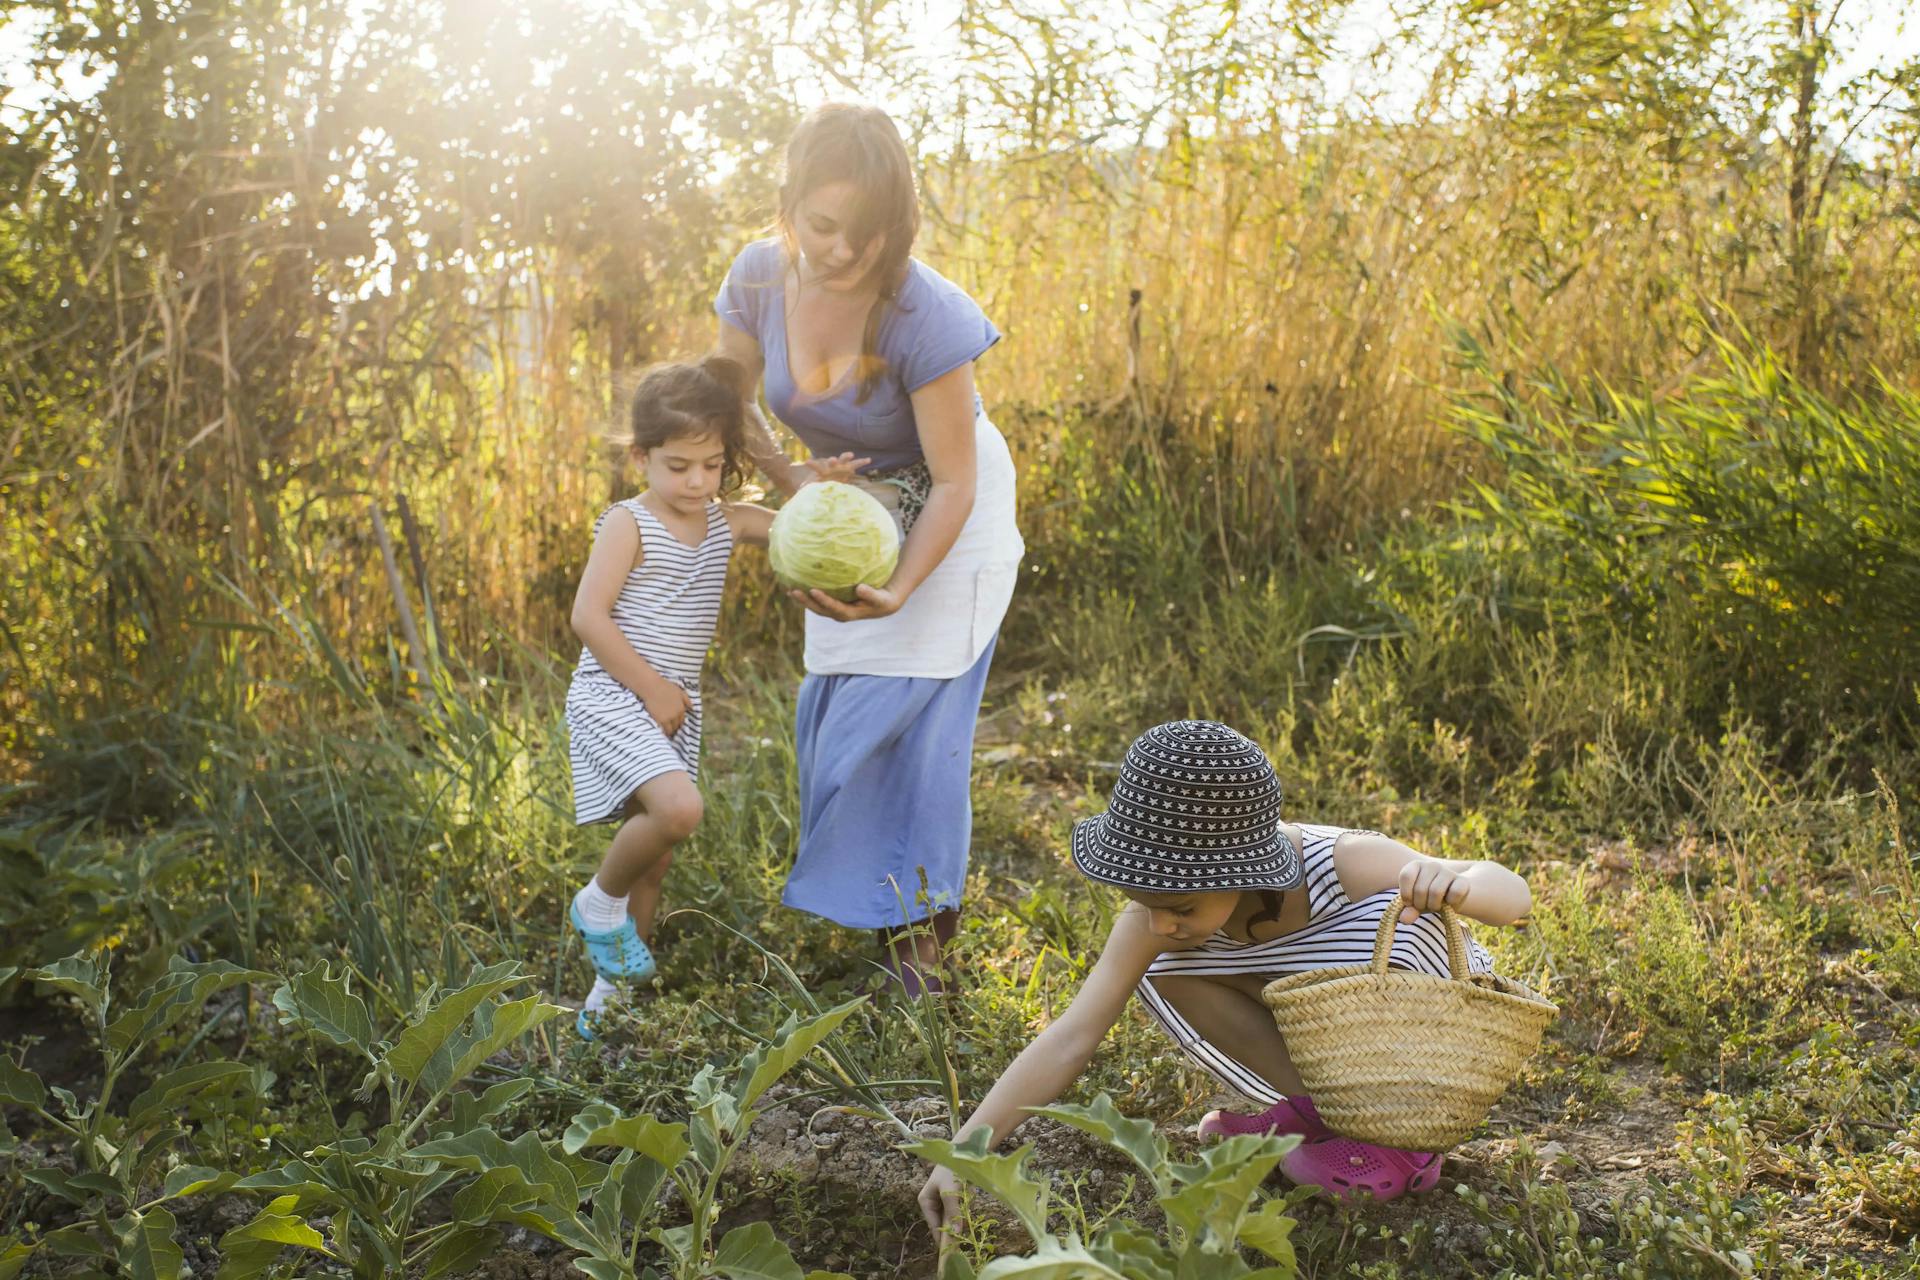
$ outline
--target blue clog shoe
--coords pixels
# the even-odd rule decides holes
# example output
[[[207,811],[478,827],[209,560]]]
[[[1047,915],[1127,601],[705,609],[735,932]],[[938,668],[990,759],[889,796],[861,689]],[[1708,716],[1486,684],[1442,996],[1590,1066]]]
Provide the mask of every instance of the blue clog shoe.
[[[655,959],[647,946],[640,938],[631,918],[624,918],[618,927],[608,930],[589,930],[583,923],[576,903],[569,908],[569,919],[585,943],[590,961],[599,976],[611,982],[640,982],[651,978],[656,972]]]

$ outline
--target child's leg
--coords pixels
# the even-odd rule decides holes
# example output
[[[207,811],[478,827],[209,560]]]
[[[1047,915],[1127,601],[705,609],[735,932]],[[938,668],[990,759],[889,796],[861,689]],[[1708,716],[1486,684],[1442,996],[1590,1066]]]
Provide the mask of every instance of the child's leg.
[[[1283,1095],[1292,1096],[1305,1091],[1271,1014],[1259,997],[1266,979],[1250,974],[1183,974],[1152,977],[1153,989],[1189,1023],[1197,1034]]]
[[[614,899],[627,898],[627,908],[643,941],[650,938],[666,870],[670,865],[673,846],[690,835],[702,817],[703,803],[695,784],[686,773],[676,771],[657,776],[637,788],[627,807],[630,815],[619,828],[594,878],[601,892]]]
[[[637,788],[625,807],[627,817],[615,835],[597,873],[573,900],[572,914],[580,928],[588,932],[589,956],[595,958],[596,980],[582,1007],[587,1013],[599,1012],[616,989],[608,964],[620,965],[627,976],[649,976],[655,967],[647,947],[673,845],[691,833],[701,817],[701,799],[688,774],[675,772],[658,776]],[[638,946],[596,940],[631,918]],[[612,946],[614,959],[594,956],[594,946]]]

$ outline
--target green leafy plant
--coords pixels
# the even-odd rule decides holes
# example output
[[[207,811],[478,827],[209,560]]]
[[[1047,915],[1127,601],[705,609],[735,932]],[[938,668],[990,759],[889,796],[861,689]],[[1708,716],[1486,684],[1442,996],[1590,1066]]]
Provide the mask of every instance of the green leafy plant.
[[[1706,1115],[1681,1122],[1675,1132],[1675,1149],[1682,1166],[1682,1175],[1670,1183],[1656,1179],[1625,1207],[1619,1222],[1628,1259],[1617,1272],[1625,1280],[1687,1280],[1734,1275],[1757,1275],[1791,1280],[1811,1274],[1795,1249],[1782,1239],[1777,1223],[1787,1206],[1786,1196],[1753,1185],[1750,1168],[1752,1138],[1730,1097],[1709,1095],[1710,1108]]]
[[[189,825],[122,839],[101,833],[94,822],[41,819],[0,827],[0,956],[29,966],[99,946],[139,925],[149,932],[154,951],[166,953],[203,931],[215,914],[206,910],[192,916],[178,909],[173,888],[188,878],[205,855],[206,833]],[[148,965],[165,963],[151,951],[142,951]]]
[[[1049,1229],[1051,1188],[1026,1172],[1031,1143],[1005,1155],[992,1153],[992,1133],[981,1129],[959,1143],[930,1138],[902,1148],[949,1170],[965,1184],[994,1195],[1011,1210],[1037,1246],[1032,1254],[995,1258],[977,1272],[978,1280],[1076,1276],[1130,1280],[1290,1280],[1298,1273],[1292,1236],[1291,1197],[1270,1200],[1259,1195],[1263,1182],[1283,1155],[1299,1143],[1298,1137],[1235,1137],[1205,1149],[1193,1163],[1176,1163],[1150,1121],[1122,1116],[1104,1092],[1089,1105],[1057,1105],[1033,1110],[1105,1142],[1131,1159],[1149,1180],[1168,1227],[1162,1238],[1116,1214],[1088,1232],[1084,1219],[1058,1234]],[[949,1254],[942,1277],[973,1280],[976,1274],[960,1253]],[[1256,1249],[1271,1261],[1257,1269],[1242,1257],[1242,1246]]]
[[[259,1274],[286,1244],[319,1245],[298,1230],[300,1215],[320,1208],[332,1212],[334,1250],[355,1276],[385,1276],[423,1267],[427,1276],[438,1276],[482,1257],[500,1238],[489,1225],[506,1208],[485,1176],[455,1196],[452,1219],[423,1226],[420,1209],[468,1167],[530,1169],[556,1188],[574,1189],[570,1169],[553,1163],[535,1133],[507,1142],[488,1123],[534,1085],[528,1078],[510,1079],[479,1092],[454,1092],[479,1066],[519,1037],[568,1011],[535,995],[508,1000],[503,993],[527,980],[515,963],[476,968],[464,985],[441,994],[430,992],[390,1040],[379,1039],[371,1014],[346,977],[323,965],[285,981],[272,996],[284,1024],[305,1033],[310,1045],[344,1050],[367,1066],[357,1096],[383,1102],[386,1119],[370,1137],[336,1124],[332,1136],[278,1167],[239,1178],[202,1169],[193,1190],[265,1194],[270,1201],[253,1221],[223,1240],[231,1280]],[[317,1051],[310,1064],[324,1086],[327,1072]],[[470,1153],[468,1161],[449,1159],[453,1152]]]
[[[859,1006],[854,1000],[805,1021],[791,1015],[769,1043],[747,1056],[731,1083],[723,1085],[711,1064],[696,1074],[689,1089],[689,1120],[669,1123],[648,1115],[624,1116],[610,1104],[596,1103],[578,1112],[555,1149],[528,1133],[510,1144],[483,1128],[423,1145],[412,1154],[443,1169],[478,1175],[454,1196],[455,1231],[442,1246],[447,1259],[429,1266],[428,1275],[438,1275],[482,1256],[499,1237],[492,1222],[516,1222],[580,1252],[574,1265],[595,1280],[672,1277],[676,1280],[828,1280],[829,1272],[805,1273],[765,1221],[735,1227],[714,1242],[722,1180],[758,1114],[755,1105],[767,1090],[801,1062]],[[689,1220],[674,1226],[661,1225],[661,1192],[670,1184]],[[641,1250],[651,1243],[665,1255],[666,1271],[641,1263]],[[618,1153],[604,1164],[580,1154],[605,1148]]]
[[[46,991],[68,997],[78,1005],[101,1060],[98,1093],[83,1100],[64,1087],[50,1086],[15,1059],[0,1054],[0,1103],[19,1107],[65,1141],[73,1170],[47,1165],[26,1170],[25,1179],[72,1206],[79,1219],[47,1233],[34,1247],[59,1257],[129,1261],[137,1274],[172,1277],[182,1273],[183,1253],[174,1238],[177,1222],[165,1203],[199,1188],[205,1179],[161,1171],[186,1131],[180,1110],[192,1100],[220,1094],[260,1094],[273,1077],[265,1069],[230,1060],[203,1061],[164,1071],[123,1105],[115,1095],[167,1033],[192,1016],[217,992],[245,983],[271,980],[272,975],[219,961],[197,964],[175,956],[161,976],[122,1002],[112,980],[110,951],[80,952],[21,975]],[[25,1241],[0,1244],[0,1274],[7,1274],[9,1256],[25,1264]],[[0,985],[19,971],[0,969]]]

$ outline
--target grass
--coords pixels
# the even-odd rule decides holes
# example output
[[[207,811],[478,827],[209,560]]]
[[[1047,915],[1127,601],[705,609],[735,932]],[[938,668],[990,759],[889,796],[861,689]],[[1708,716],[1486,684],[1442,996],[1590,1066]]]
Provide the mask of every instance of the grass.
[[[918,1009],[874,1003],[798,1070],[780,1105],[799,1118],[849,1102],[934,1123],[979,1096],[1020,1045],[1066,1007],[1116,906],[1072,874],[1061,854],[1071,821],[1099,809],[1124,742],[1153,719],[1191,714],[1229,719],[1269,749],[1296,817],[1386,829],[1435,854],[1498,857],[1528,874],[1537,902],[1526,929],[1482,933],[1506,970],[1543,982],[1565,1013],[1530,1071],[1452,1167],[1462,1192],[1354,1215],[1307,1206],[1296,1237],[1303,1275],[1904,1275],[1901,1244],[1920,1230],[1920,908],[1909,618],[1871,597],[1883,574],[1908,571],[1911,548],[1881,498],[1920,481],[1901,442],[1912,406],[1897,396],[1845,409],[1739,364],[1680,403],[1463,407],[1468,435],[1512,455],[1513,484],[1470,489],[1453,508],[1386,527],[1349,555],[1276,547],[1260,573],[1229,561],[1118,459],[1041,474],[1029,505],[1085,495],[1070,530],[1039,542],[985,705],[974,771],[976,830],[959,997]],[[137,981],[182,952],[290,974],[323,960],[348,968],[383,1028],[479,964],[518,959],[548,993],[578,997],[589,977],[562,924],[565,896],[598,859],[604,833],[571,825],[563,728],[564,661],[526,650],[438,668],[431,686],[333,650],[317,617],[232,592],[229,627],[210,629],[164,686],[126,675],[83,704],[46,700],[29,783],[6,799],[0,964],[40,964],[81,947],[111,950],[118,981]],[[618,1007],[600,1044],[586,1047],[553,1023],[485,1072],[535,1081],[504,1113],[509,1130],[557,1133],[588,1100],[678,1117],[699,1069],[740,1061],[790,1012],[824,1009],[874,983],[871,941],[777,906],[795,835],[791,629],[741,618],[765,602],[761,571],[746,567],[712,671],[705,820],[669,875],[658,984]],[[218,1050],[267,1070],[251,1125],[216,1107],[174,1139],[181,1161],[247,1165],[372,1121],[275,1035],[252,989],[159,1048],[177,1066]],[[927,1255],[913,1228],[911,1171],[882,1125],[866,1162],[808,1189],[777,1168],[737,1172],[736,1198],[787,1220],[802,1263],[884,1275]],[[1837,441],[1798,498],[1820,529],[1884,517],[1883,565],[1836,554],[1819,608],[1754,603],[1747,583],[1808,579],[1807,547],[1769,533],[1772,463],[1804,438]],[[1103,1094],[1179,1136],[1217,1092],[1136,1012],[1123,1019],[1069,1101]],[[0,1153],[0,1232],[35,1241],[61,1211],[28,1177],[46,1133]],[[1110,1178],[1068,1163],[1081,1219],[1145,1212]],[[1581,583],[1622,553],[1635,604],[1595,603]],[[1662,456],[1675,508],[1655,514],[1629,501]],[[975,1234],[982,1253],[1019,1247],[1018,1233],[989,1216]],[[30,1065],[55,1070],[58,1030],[44,1043],[9,1037]],[[1584,493],[1588,525],[1575,533],[1517,510],[1564,514]],[[42,1028],[64,1024],[17,985],[7,997]],[[1832,636],[1811,703],[1803,655]],[[1709,408],[1741,430],[1701,434]],[[1631,1133],[1639,1165],[1613,1163]]]

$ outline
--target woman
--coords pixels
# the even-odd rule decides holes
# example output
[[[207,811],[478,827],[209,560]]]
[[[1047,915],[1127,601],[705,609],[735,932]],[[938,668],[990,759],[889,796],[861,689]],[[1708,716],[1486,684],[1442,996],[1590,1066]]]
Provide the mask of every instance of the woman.
[[[998,331],[963,291],[909,255],[920,219],[909,157],[893,121],[875,108],[829,104],[805,118],[790,143],[775,236],[750,245],[738,255],[717,298],[721,352],[748,368],[750,384],[764,382],[768,404],[817,457],[859,458],[862,483],[894,512],[906,536],[890,582],[845,605],[820,592],[793,594],[807,609],[805,666],[796,719],[801,815],[800,847],[782,901],[849,926],[878,930],[890,968],[909,995],[939,986],[931,971],[955,931],[970,842],[970,752],[988,666],[1024,548],[1015,521],[1013,465],[1003,438],[988,420],[973,384],[973,362],[999,339]],[[755,459],[775,486],[791,493],[805,472],[783,456],[749,396]]]

